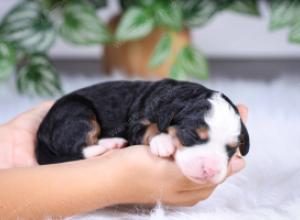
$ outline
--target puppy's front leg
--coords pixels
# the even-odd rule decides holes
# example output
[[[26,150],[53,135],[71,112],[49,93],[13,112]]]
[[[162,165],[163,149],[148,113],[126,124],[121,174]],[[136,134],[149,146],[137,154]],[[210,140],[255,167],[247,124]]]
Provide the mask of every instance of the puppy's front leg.
[[[168,129],[168,133],[164,133],[160,132],[158,127],[157,124],[148,122],[147,125],[142,141],[143,144],[151,146],[150,147],[150,149],[153,154],[159,156],[164,157],[168,157],[172,155],[175,151],[175,146],[173,142],[174,138],[173,137],[174,135],[169,131],[172,131]]]
[[[103,138],[99,140],[97,145],[93,145],[85,147],[83,150],[83,152],[84,158],[88,158],[97,156],[103,154],[108,151],[114,149],[118,149],[126,146],[127,144],[127,140],[123,138],[115,137],[113,138]]]
[[[170,135],[166,133],[161,133],[151,138],[150,143],[149,142],[151,152],[155,155],[162,157],[168,157],[175,153],[175,146],[172,139],[171,135]]]

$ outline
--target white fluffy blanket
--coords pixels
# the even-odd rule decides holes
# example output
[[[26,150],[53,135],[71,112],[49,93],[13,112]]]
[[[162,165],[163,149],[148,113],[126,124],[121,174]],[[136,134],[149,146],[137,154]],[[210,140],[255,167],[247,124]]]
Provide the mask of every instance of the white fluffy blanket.
[[[246,104],[250,110],[248,126],[251,139],[250,154],[246,157],[247,167],[242,172],[228,179],[225,183],[218,187],[214,194],[208,199],[191,208],[175,208],[157,207],[149,212],[136,208],[113,208],[75,217],[71,219],[95,219],[99,220],[118,219],[181,220],[217,220],[226,219],[235,220],[239,219],[248,220],[261,220],[270,219],[293,220],[300,219],[300,92],[300,77],[290,78],[284,77],[271,82],[251,81],[241,81],[218,79],[202,83],[214,89],[222,91],[238,103],[241,102]],[[40,100],[35,98],[22,98],[8,90],[9,85],[0,87],[0,122],[5,121],[17,113],[24,110]],[[95,82],[95,78],[88,78],[80,77],[74,78],[64,77],[65,89],[69,91]]]

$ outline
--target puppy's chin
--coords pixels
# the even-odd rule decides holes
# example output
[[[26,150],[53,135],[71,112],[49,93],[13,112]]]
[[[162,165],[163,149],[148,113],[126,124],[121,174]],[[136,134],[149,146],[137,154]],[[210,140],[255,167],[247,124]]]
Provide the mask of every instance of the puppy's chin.
[[[175,161],[185,176],[192,181],[196,183],[203,184],[212,183],[217,184],[223,181],[227,173],[227,168],[228,160],[226,155],[222,153],[207,151],[199,150],[199,147],[195,146],[196,147],[185,147],[176,151],[175,156]]]
[[[208,178],[189,176],[182,171],[185,176],[190,180],[198,184],[218,184],[220,183],[225,179],[226,175],[220,175],[220,174],[215,176],[211,178]],[[226,169],[224,173],[228,172],[227,171],[227,169]]]

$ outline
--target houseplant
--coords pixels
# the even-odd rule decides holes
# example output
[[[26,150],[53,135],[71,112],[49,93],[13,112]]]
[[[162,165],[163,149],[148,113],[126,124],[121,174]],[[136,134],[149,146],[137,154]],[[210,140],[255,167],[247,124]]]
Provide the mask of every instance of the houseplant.
[[[20,92],[38,93],[40,95],[52,95],[61,91],[61,87],[58,74],[52,65],[47,55],[56,38],[60,38],[69,43],[79,45],[110,45],[106,48],[125,47],[129,44],[145,39],[154,33],[156,40],[151,46],[152,50],[146,57],[145,67],[155,70],[165,65],[162,72],[168,72],[173,78],[184,78],[186,73],[202,78],[207,78],[208,72],[205,58],[197,49],[193,48],[188,36],[188,29],[205,25],[214,15],[223,10],[233,10],[240,13],[255,15],[259,15],[258,0],[174,0],[170,1],[158,0],[119,0],[122,10],[114,28],[103,23],[97,15],[97,10],[106,6],[106,0],[22,0],[10,11],[3,18],[0,25],[0,80],[5,80],[14,72],[16,72],[17,87]],[[282,1],[276,0],[269,0],[269,4],[271,11],[270,30],[286,27],[290,28],[289,40],[300,44],[300,36],[299,1],[293,0]],[[184,36],[180,47],[174,49],[174,45],[178,45],[178,34]],[[105,61],[110,62],[106,53]],[[107,67],[111,67],[110,63]]]

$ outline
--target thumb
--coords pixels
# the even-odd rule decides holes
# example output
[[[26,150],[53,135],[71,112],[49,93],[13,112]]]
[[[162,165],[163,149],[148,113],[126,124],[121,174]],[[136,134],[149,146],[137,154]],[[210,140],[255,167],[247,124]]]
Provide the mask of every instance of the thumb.
[[[234,156],[233,156],[229,163],[228,168],[228,172],[227,176],[230,176],[235,175],[233,174],[240,172],[243,168],[244,170],[245,164],[245,160],[240,155],[236,155]]]
[[[30,132],[35,133],[44,117],[49,110],[53,104],[53,102],[52,101],[49,101],[42,103],[34,108],[23,113],[19,115],[14,119],[7,123],[15,127],[19,128],[24,129]]]

